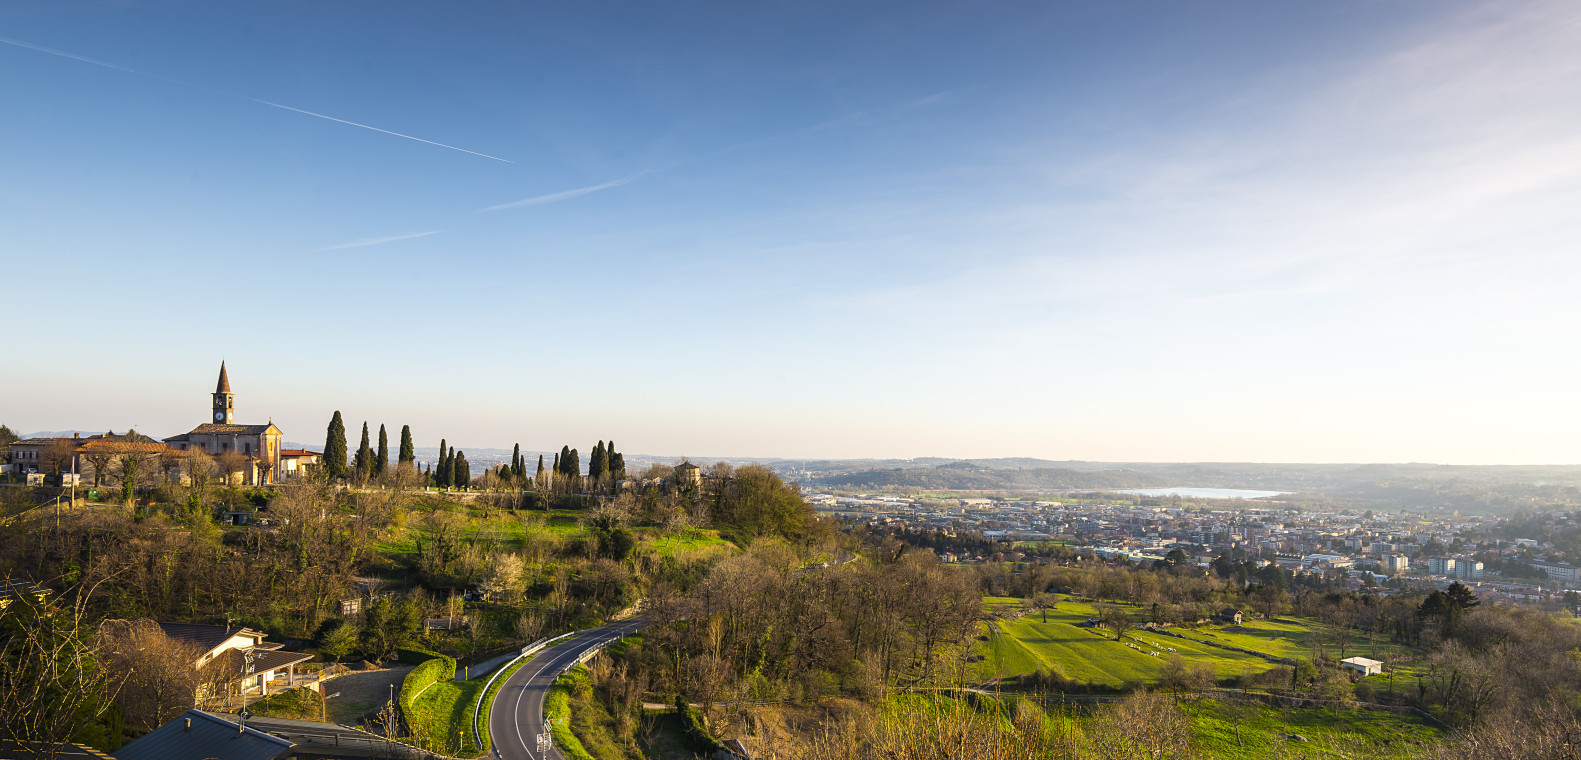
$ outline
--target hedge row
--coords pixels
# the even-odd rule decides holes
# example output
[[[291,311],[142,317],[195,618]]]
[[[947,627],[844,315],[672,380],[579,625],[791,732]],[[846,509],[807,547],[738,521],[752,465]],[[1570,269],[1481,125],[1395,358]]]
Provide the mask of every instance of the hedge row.
[[[413,659],[424,654],[430,657],[416,666],[403,680],[399,698],[399,706],[409,729],[416,731],[416,726],[427,726],[430,722],[427,716],[419,713],[414,699],[430,686],[440,681],[453,680],[456,672],[456,662],[454,658],[420,649],[402,649],[398,654],[402,662],[407,662],[408,652]]]

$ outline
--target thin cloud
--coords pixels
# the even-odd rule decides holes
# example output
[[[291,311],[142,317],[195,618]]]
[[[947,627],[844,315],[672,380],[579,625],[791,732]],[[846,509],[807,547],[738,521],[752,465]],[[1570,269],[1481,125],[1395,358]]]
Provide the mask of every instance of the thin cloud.
[[[514,208],[540,205],[578,197],[604,190],[625,185],[633,181],[636,177],[629,177],[597,185],[558,192],[529,198],[479,209],[478,213]]]
[[[320,251],[326,251],[365,247],[387,243],[418,238],[439,234],[440,230],[429,231],[374,238],[367,238],[316,249]]]
[[[506,163],[515,163],[507,159],[401,133],[285,105],[169,78],[50,48],[8,38],[0,37],[0,43],[94,65],[126,73],[152,78],[160,81],[201,90],[283,110],[340,123],[472,155]]]

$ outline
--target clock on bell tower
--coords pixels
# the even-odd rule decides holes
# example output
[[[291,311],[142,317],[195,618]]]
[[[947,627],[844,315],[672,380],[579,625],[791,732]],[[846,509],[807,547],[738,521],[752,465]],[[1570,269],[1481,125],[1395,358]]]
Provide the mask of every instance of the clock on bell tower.
[[[232,424],[234,420],[233,395],[230,388],[224,362],[222,362],[216,390],[213,395],[213,422],[218,423]]]

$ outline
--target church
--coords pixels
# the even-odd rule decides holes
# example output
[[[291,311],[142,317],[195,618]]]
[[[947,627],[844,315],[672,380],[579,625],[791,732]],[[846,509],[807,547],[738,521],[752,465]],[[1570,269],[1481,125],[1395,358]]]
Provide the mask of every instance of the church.
[[[163,439],[168,448],[183,450],[202,450],[217,457],[228,452],[236,452],[246,458],[247,464],[242,468],[243,482],[248,485],[276,483],[280,476],[282,453],[281,446],[283,434],[272,422],[264,424],[236,424],[235,419],[234,396],[231,390],[225,365],[222,361],[216,389],[212,396],[212,421],[200,425],[187,433]]]

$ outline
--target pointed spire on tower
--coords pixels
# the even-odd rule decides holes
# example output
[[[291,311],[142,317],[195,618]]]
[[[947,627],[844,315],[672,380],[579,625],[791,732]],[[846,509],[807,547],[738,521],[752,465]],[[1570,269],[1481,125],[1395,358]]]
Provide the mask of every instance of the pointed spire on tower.
[[[222,363],[218,379],[216,393],[231,394],[231,389],[229,384],[224,360]]]

